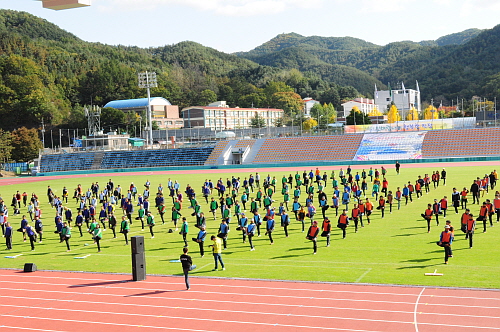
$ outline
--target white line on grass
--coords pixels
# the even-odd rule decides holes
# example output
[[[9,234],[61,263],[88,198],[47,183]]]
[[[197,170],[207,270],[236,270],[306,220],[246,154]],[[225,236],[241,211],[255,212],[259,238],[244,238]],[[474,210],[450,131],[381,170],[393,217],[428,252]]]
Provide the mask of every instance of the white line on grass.
[[[358,279],[357,278],[355,282],[357,283],[361,281],[372,269],[373,268],[368,268]]]

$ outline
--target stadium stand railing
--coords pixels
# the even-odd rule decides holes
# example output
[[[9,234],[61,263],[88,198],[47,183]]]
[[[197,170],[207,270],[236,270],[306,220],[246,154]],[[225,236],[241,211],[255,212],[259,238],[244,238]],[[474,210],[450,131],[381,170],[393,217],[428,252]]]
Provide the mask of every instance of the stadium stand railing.
[[[423,158],[435,158],[457,156],[488,156],[500,154],[500,128],[476,128],[472,129],[452,129],[436,131],[428,131],[423,142],[422,151]]]
[[[258,163],[289,162],[314,161],[345,160],[353,160],[363,136],[362,134],[352,134],[350,135],[316,136],[306,137],[274,138],[266,139],[256,156],[253,162]]]

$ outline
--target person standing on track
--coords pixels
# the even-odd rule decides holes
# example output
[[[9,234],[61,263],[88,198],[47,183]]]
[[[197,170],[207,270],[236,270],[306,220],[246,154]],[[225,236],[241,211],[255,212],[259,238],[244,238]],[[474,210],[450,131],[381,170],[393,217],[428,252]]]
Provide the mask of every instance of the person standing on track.
[[[183,253],[180,257],[180,259],[182,266],[185,280],[186,290],[190,290],[190,285],[189,280],[188,273],[196,268],[196,265],[193,265],[192,259],[188,254],[188,249],[189,248],[185,247],[183,249]]]

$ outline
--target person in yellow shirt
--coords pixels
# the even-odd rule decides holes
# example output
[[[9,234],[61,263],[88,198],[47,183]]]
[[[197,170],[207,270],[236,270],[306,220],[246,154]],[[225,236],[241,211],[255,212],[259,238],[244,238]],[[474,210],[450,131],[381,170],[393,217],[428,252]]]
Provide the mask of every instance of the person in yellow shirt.
[[[211,271],[217,271],[218,267],[218,262],[220,262],[223,271],[225,268],[222,258],[222,244],[221,239],[213,235],[212,234],[211,239],[213,242],[213,244],[209,246],[212,247],[213,254],[215,263],[215,268]]]

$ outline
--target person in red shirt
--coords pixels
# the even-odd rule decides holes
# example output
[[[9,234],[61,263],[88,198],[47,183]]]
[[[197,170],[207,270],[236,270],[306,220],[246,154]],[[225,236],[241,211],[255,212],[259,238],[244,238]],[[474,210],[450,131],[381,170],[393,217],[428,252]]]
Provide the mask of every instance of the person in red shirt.
[[[444,230],[445,231],[441,232],[440,239],[437,243],[437,245],[443,247],[445,250],[445,264],[448,264],[448,261],[449,257],[452,257],[451,245],[453,240],[453,235],[451,231],[450,230],[450,226],[446,225]]]
[[[322,225],[322,231],[321,235],[322,237],[326,237],[327,243],[326,247],[329,247],[330,245],[330,244],[331,224],[329,219],[328,218],[324,218]]]
[[[486,206],[486,202],[483,202],[482,206],[480,208],[479,215],[477,219],[478,221],[482,221],[483,223],[483,232],[484,234],[487,230],[486,231],[488,216],[488,207]]]
[[[487,208],[488,216],[490,224],[490,227],[493,227],[492,217],[495,212],[493,205],[490,200],[491,199],[486,199],[486,200],[485,204]]]
[[[370,224],[370,216],[373,210],[373,205],[369,200],[369,198],[366,198],[365,207],[365,212],[368,225]]]
[[[430,234],[430,222],[432,218],[433,212],[432,205],[430,204],[428,204],[427,208],[421,216],[427,221],[428,234],[429,232]]]
[[[440,203],[442,214],[443,212],[443,217],[446,217],[446,212],[448,207],[448,203],[447,196],[445,196],[438,202]]]
[[[378,200],[379,206],[376,208],[381,211],[381,218],[384,218],[385,207],[386,201],[384,197],[385,196],[380,196],[379,201]]]
[[[359,210],[359,218],[360,226],[363,227],[364,227],[363,222],[363,216],[364,216],[366,211],[365,208],[365,204],[363,204],[360,200],[357,206]]]
[[[354,222],[355,228],[355,232],[357,232],[358,228],[358,223],[360,215],[359,203],[358,205],[354,204],[354,206],[352,210],[351,211],[351,217]]]
[[[313,246],[314,252],[312,253],[316,254],[317,250],[317,237],[319,233],[319,228],[317,224],[317,221],[313,221],[313,224],[309,227],[306,238],[307,239],[313,242]]]
[[[461,219],[461,231],[464,233],[466,233],[466,240],[467,238],[467,223],[469,219],[470,215],[470,210],[468,209],[466,209],[465,213],[462,214]]]
[[[388,182],[386,178],[384,176],[382,183],[382,188],[381,192],[385,194],[387,197],[388,186]]]
[[[461,205],[462,209],[467,209],[467,200],[468,202],[467,196],[469,192],[469,191],[464,187],[462,191],[461,192]]]
[[[390,213],[392,213],[392,210],[393,198],[394,200],[392,192],[393,191],[389,191],[386,198],[386,203],[388,204],[390,209]]]
[[[419,199],[422,195],[422,193],[421,184],[417,181],[416,180],[415,189],[416,197]]]
[[[493,204],[497,218],[496,217],[497,224],[500,220],[500,195],[498,194],[497,194],[493,202]]]
[[[469,245],[471,249],[473,246],[473,235],[475,230],[475,226],[476,224],[474,219],[472,215],[470,214],[467,222],[466,231],[466,240],[468,237],[469,241]]]
[[[396,201],[397,199],[398,206],[398,210],[400,210],[401,201],[402,197],[402,193],[399,186],[398,188],[397,186],[397,190],[395,196]]]
[[[437,199],[434,199],[434,204],[433,202],[432,209],[434,214],[436,218],[436,221],[438,227],[439,225],[439,215],[442,214],[441,210],[441,206]]]
[[[338,223],[337,227],[341,229],[342,229],[343,235],[343,239],[345,239],[346,235],[346,229],[349,223],[349,218],[347,215],[347,210],[344,210],[342,214],[340,215],[338,219]]]

